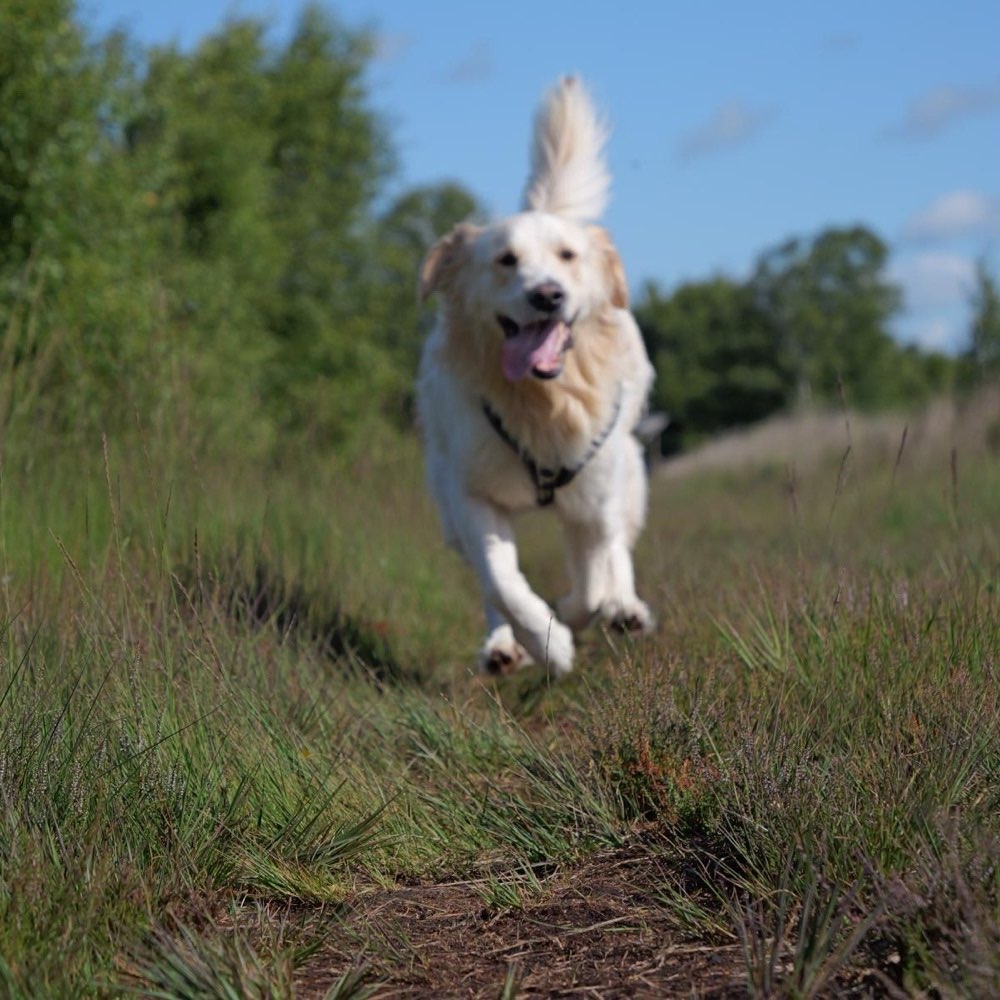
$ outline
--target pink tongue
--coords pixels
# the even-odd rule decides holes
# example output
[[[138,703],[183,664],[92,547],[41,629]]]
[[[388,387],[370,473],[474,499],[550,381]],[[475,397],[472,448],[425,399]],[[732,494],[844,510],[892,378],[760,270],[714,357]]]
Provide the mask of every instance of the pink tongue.
[[[525,325],[518,333],[504,340],[502,355],[502,369],[505,377],[512,382],[520,380],[535,370],[545,373],[555,372],[561,363],[562,351],[570,331],[568,326],[560,320]]]

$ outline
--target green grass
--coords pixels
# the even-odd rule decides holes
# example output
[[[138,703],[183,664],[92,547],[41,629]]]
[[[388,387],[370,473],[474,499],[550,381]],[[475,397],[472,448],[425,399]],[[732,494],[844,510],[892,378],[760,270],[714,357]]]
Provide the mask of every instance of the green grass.
[[[73,453],[8,440],[0,474],[0,986],[5,996],[287,996],[342,905],[408,884],[467,882],[469,906],[496,914],[527,911],[545,897],[548,872],[628,847],[659,860],[647,897],[682,938],[741,949],[745,989],[753,995],[809,996],[849,981],[855,967],[903,991],[986,996],[1000,977],[997,849],[1000,832],[1000,518],[1000,462],[983,427],[957,424],[949,441],[867,449],[859,421],[844,447],[797,470],[786,459],[657,479],[637,563],[642,587],[661,618],[655,637],[634,643],[596,631],[583,639],[577,672],[557,686],[535,672],[487,685],[470,671],[482,624],[472,576],[440,542],[413,441],[381,446],[351,469],[329,457],[292,455],[271,468],[184,452],[178,441],[97,442]],[[563,584],[558,542],[546,521],[530,517],[522,532],[526,571],[548,597]],[[359,953],[357,966],[337,968],[329,996],[364,996],[375,977]],[[517,995],[515,971],[495,991]]]

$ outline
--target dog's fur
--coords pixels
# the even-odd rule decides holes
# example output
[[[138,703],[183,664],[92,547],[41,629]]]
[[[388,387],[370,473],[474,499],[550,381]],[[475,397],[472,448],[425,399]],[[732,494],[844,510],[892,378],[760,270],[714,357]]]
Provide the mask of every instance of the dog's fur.
[[[482,227],[462,223],[429,251],[420,273],[420,295],[441,294],[440,318],[424,349],[418,384],[418,411],[426,446],[428,479],[440,513],[446,540],[462,552],[480,578],[488,628],[479,663],[489,673],[501,673],[535,660],[558,676],[572,669],[574,631],[598,617],[616,627],[645,630],[651,626],[651,613],[635,593],[631,551],[645,518],[646,484],[641,449],[631,433],[642,413],[653,375],[637,326],[627,309],[628,292],[620,259],[605,230],[595,225],[606,204],[609,179],[602,155],[606,134],[582,85],[572,78],[561,81],[544,99],[535,121],[532,163],[523,212]],[[540,466],[571,469],[584,462],[573,480],[555,491],[552,508],[564,522],[571,588],[553,611],[529,586],[518,566],[511,516],[539,505],[539,495],[517,446]],[[483,404],[501,421],[508,441],[491,425]]]

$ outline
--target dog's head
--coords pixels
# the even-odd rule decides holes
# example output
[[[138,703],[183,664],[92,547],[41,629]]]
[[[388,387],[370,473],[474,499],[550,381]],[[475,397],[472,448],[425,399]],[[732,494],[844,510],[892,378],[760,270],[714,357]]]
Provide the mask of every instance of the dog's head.
[[[566,352],[572,349],[575,331],[584,336],[587,321],[610,307],[627,308],[627,289],[622,263],[604,228],[584,225],[544,212],[528,211],[481,228],[463,223],[432,247],[421,268],[420,293],[423,299],[438,291],[451,309],[466,320],[469,328],[455,331],[456,335],[486,339],[480,346],[486,359],[497,354],[489,345],[497,345],[504,378],[513,383],[529,376],[544,380],[557,378],[562,372]]]

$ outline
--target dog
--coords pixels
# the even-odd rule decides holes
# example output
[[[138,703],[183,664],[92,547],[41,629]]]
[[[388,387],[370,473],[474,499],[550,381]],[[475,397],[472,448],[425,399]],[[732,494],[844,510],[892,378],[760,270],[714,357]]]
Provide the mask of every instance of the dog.
[[[621,260],[607,232],[596,224],[605,207],[611,180],[603,157],[607,132],[580,80],[565,77],[544,97],[535,118],[529,176],[522,212],[484,226],[462,223],[432,246],[420,268],[419,291],[422,302],[436,292],[441,300],[436,325],[424,345],[417,382],[417,412],[425,449],[428,484],[438,509],[446,542],[460,551],[479,577],[488,631],[480,652],[480,668],[490,674],[508,673],[535,661],[558,678],[573,669],[574,633],[598,619],[617,629],[644,632],[652,628],[652,614],[635,590],[632,550],[646,517],[647,488],[642,449],[632,433],[644,411],[654,374],[635,320],[628,310],[628,290]],[[561,518],[568,550],[569,592],[552,608],[532,590],[519,567],[512,522],[518,512],[546,506]]]

